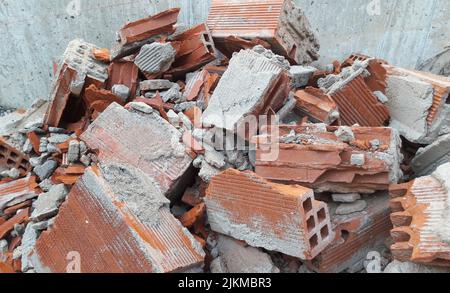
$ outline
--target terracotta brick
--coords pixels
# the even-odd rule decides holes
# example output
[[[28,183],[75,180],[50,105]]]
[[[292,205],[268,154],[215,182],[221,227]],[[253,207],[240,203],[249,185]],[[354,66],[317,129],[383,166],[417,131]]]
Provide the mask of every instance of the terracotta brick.
[[[14,225],[23,223],[28,221],[30,212],[30,208],[26,208],[19,213],[14,216],[6,221],[5,223],[0,226],[0,239],[3,239],[8,233],[14,229]]]
[[[110,59],[110,56],[109,49],[105,48],[101,48],[103,49],[94,49],[92,53],[93,53],[94,58],[100,61],[109,63]]]
[[[182,202],[193,207],[198,205],[202,203],[203,201],[200,193],[199,188],[187,188],[181,200],[182,200]]]
[[[390,189],[392,214],[390,218],[395,228],[391,231],[391,235],[395,243],[391,248],[394,258],[403,262],[407,261],[439,266],[450,266],[450,245],[444,240],[449,238],[448,219],[448,192],[445,184],[448,184],[448,178],[442,181],[442,177],[435,176],[436,172],[432,175],[418,178],[411,182],[399,185],[392,185]],[[447,164],[445,168],[449,169],[450,165]]]
[[[109,76],[106,88],[109,90],[112,90],[113,85],[120,84],[127,86],[130,90],[131,94],[131,100],[135,97],[137,90],[139,69],[138,68],[133,61],[125,59],[121,59],[113,62],[109,65],[108,70],[108,74]]]
[[[270,251],[278,251],[288,255],[308,260],[312,259],[328,246],[334,238],[334,234],[332,230],[327,204],[315,200],[313,191],[305,187],[282,185],[269,182],[253,173],[245,173],[230,169],[213,178],[208,188],[205,200],[209,222],[213,231],[230,236],[236,239],[245,241],[251,246],[264,248]]]
[[[30,177],[29,177],[8,182],[0,184],[0,211],[6,212],[8,209],[20,204],[29,200],[37,197],[40,193],[40,189],[36,181],[36,177]]]
[[[38,135],[34,132],[29,132],[28,134],[27,132],[27,137],[30,141],[33,147],[33,151],[37,154],[40,155],[39,148],[40,143],[40,139]]]
[[[174,37],[171,45],[176,49],[177,53],[176,57],[171,69],[166,73],[168,74],[176,76],[182,75],[188,72],[192,72],[200,68],[204,65],[216,59],[217,53],[209,30],[206,24],[200,24]]]
[[[190,228],[193,226],[205,216],[206,208],[204,203],[200,203],[187,212],[180,218],[180,221],[184,227]]]
[[[2,137],[0,135],[0,166],[4,167],[8,169],[17,168],[20,172],[21,176],[25,176],[29,172],[31,171],[32,167],[29,163],[29,157],[25,154],[18,150],[10,144]]]
[[[307,19],[303,12],[300,8],[295,7],[293,1],[275,0],[245,0],[237,1],[213,0],[211,6],[207,22],[217,48],[226,52],[230,49],[226,42],[228,37],[234,36],[248,40],[256,38],[263,40],[270,44],[273,51],[278,54],[290,58],[293,62],[301,64],[310,63],[318,58],[319,45]],[[296,28],[294,31],[292,27]]]
[[[163,193],[170,197],[181,196],[187,184],[189,184],[192,176],[190,170],[192,159],[185,154],[185,147],[181,140],[181,133],[158,115],[154,113],[148,115],[130,112],[117,104],[112,104],[90,125],[88,130],[80,137],[90,149],[99,151],[98,159],[102,163],[114,161],[127,163],[140,169],[159,183]]]
[[[67,254],[72,251],[79,251],[81,259],[81,273],[114,273],[177,272],[188,271],[201,266],[204,258],[204,253],[201,247],[185,228],[174,218],[170,212],[169,204],[162,194],[157,195],[154,188],[149,185],[152,179],[129,165],[136,179],[146,183],[139,183],[139,188],[155,198],[154,204],[163,204],[158,208],[153,206],[150,221],[140,214],[136,214],[134,199],[129,197],[123,197],[126,187],[118,182],[114,183],[105,178],[104,171],[97,169],[89,169],[72,189],[65,203],[63,204],[52,228],[42,233],[36,244],[36,248],[32,256],[32,262],[38,272],[65,272],[67,264]]]
[[[12,264],[7,263],[2,261],[0,261],[0,273],[15,273],[15,271],[12,265]]]
[[[331,98],[335,101],[339,108],[340,117],[343,125],[351,126],[356,124],[367,127],[371,126],[374,127],[384,126],[389,121],[390,115],[388,107],[380,102],[373,92],[368,86],[362,76],[358,76],[349,82],[340,89],[335,92],[330,94]]]
[[[450,77],[441,76],[428,73],[405,69],[388,65],[383,65],[387,71],[387,96],[390,98],[388,104],[391,109],[391,126],[397,128],[406,139],[411,142],[421,144],[431,144],[440,136],[450,133]]]
[[[47,126],[59,127],[61,123],[64,124],[68,121],[72,122],[73,116],[81,115],[83,111],[83,106],[79,98],[83,91],[83,89],[88,87],[93,84],[100,88],[103,87],[108,77],[107,68],[106,64],[95,59],[93,55],[93,50],[98,49],[95,45],[77,39],[70,42],[62,58],[62,61],[50,95],[49,102],[50,103],[44,118],[44,125]]]
[[[83,98],[88,108],[89,109],[100,113],[104,111],[107,107],[113,103],[117,103],[123,106],[125,104],[123,100],[115,95],[111,91],[103,89],[99,89],[94,85],[90,85],[85,91]]]
[[[313,270],[320,273],[339,273],[352,268],[356,265],[362,265],[362,261],[366,259],[368,253],[376,250],[377,247],[382,246],[389,237],[392,226],[390,219],[389,194],[386,191],[366,199],[367,203],[367,208],[362,212],[344,216],[340,216],[333,214],[338,204],[328,203],[332,220],[332,229],[336,232],[336,237],[332,244],[313,260],[308,262],[308,266]]]
[[[119,32],[120,40],[122,44],[129,44],[135,42],[142,41],[156,35],[163,34],[172,34],[175,30],[174,26],[176,23],[180,9],[175,7],[174,9],[170,9],[149,17],[141,19],[137,21],[126,24]]]
[[[304,90],[300,90],[295,93],[295,99],[297,100],[296,109],[309,117],[315,122],[320,122],[330,124],[334,122],[339,118],[339,114],[338,109],[336,104],[331,97],[323,92],[322,90],[311,87],[308,87]]]
[[[326,130],[314,124],[300,126],[280,126],[280,136],[282,137],[288,134],[293,130],[299,135],[305,137],[298,143],[278,144],[278,139],[274,138],[275,144],[271,146],[272,151],[279,146],[279,155],[277,161],[264,161],[265,150],[271,145],[263,144],[258,145],[256,167],[256,174],[270,180],[285,183],[301,184],[313,188],[318,192],[357,193],[372,193],[378,190],[388,190],[390,184],[397,183],[402,176],[400,165],[402,158],[400,151],[401,141],[397,133],[390,128],[377,128],[351,127],[355,140],[349,143],[342,142],[334,133],[339,127],[330,126]],[[364,155],[364,164],[360,166],[352,164],[351,159],[353,155]],[[377,140],[380,145],[376,150],[371,148],[372,140]]]
[[[5,209],[4,208],[3,214],[9,217],[10,216],[15,215],[18,210],[23,209],[29,207],[31,207],[32,203],[32,200],[28,200],[23,202]]]

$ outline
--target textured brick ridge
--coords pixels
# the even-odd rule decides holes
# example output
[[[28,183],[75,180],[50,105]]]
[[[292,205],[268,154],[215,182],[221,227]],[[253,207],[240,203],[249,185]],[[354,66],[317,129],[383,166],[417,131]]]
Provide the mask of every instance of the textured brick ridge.
[[[427,176],[418,178],[411,182],[399,185],[392,185],[390,191],[392,199],[391,204],[392,211],[391,218],[394,228],[391,232],[395,244],[390,248],[395,258],[401,261],[409,261],[441,266],[450,266],[450,244],[440,236],[439,231],[445,228],[447,224],[444,221],[449,218],[445,215],[448,214],[448,192],[445,185],[439,180],[433,176]]]
[[[130,273],[135,272],[173,272],[190,270],[200,266],[203,262],[204,254],[199,244],[193,238],[170,213],[169,208],[163,205],[157,212],[158,222],[151,226],[143,224],[130,209],[127,200],[121,200],[115,196],[112,188],[100,174],[99,170],[89,169],[74,187],[68,197],[67,201],[62,207],[53,227],[42,234],[37,243],[35,251],[32,257],[36,270],[43,272],[66,272],[68,252],[77,251],[80,255],[82,273],[90,273],[109,272],[113,273],[122,272]]]
[[[328,245],[334,237],[326,204],[315,200],[312,190],[299,186],[288,186],[271,183],[252,173],[244,173],[230,169],[213,178],[207,190],[206,202],[208,218],[212,229],[217,232],[245,241],[252,246],[259,247],[282,252],[286,254],[304,259],[312,259]]]
[[[339,108],[340,117],[344,125],[348,125],[351,126],[356,124],[367,127],[371,126],[375,127],[379,126],[383,126],[388,122],[390,117],[388,108],[380,102],[379,102],[377,98],[368,87],[362,76],[358,76],[337,92],[331,94],[331,98],[335,101]]]

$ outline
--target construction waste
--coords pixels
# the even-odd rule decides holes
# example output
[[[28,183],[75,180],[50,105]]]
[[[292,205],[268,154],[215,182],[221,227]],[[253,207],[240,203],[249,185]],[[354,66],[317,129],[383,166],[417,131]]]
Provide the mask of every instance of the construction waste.
[[[2,114],[0,118],[0,272],[45,273],[77,272],[82,273],[182,272],[187,273],[317,273],[446,272],[450,272],[450,78],[396,67],[383,60],[355,53],[322,69],[312,66],[319,57],[319,44],[303,11],[290,0],[250,1],[213,0],[207,22],[183,31],[176,29],[180,9],[175,8],[127,24],[117,32],[117,42],[108,50],[78,39],[71,41],[62,57],[48,101],[37,100],[29,109]]]

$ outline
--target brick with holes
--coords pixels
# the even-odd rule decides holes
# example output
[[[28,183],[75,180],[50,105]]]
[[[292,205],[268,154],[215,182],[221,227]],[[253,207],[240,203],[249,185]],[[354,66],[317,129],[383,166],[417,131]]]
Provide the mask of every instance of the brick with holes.
[[[246,242],[251,246],[264,248],[271,251],[277,251],[291,256],[309,260],[316,256],[332,242],[334,235],[331,226],[328,208],[326,204],[315,200],[313,190],[299,186],[291,186],[272,183],[251,172],[242,172],[232,169],[228,169],[213,178],[207,190],[207,195],[205,199],[208,217],[212,230]]]
[[[31,171],[31,166],[29,162],[29,157],[18,150],[10,144],[2,137],[0,137],[0,167],[3,167],[9,169],[15,168],[19,170],[21,175],[23,176],[27,173]]]

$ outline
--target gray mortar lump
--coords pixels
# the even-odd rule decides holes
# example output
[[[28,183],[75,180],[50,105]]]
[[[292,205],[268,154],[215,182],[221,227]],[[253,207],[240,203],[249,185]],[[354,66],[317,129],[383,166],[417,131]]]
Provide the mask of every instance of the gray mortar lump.
[[[114,164],[106,164],[100,166],[101,171],[104,178],[110,185],[115,195],[119,200],[123,201],[142,223],[150,227],[158,224],[160,220],[160,215],[159,210],[165,206],[169,208],[170,202],[162,193],[156,182],[148,176],[131,166],[116,163]]]

